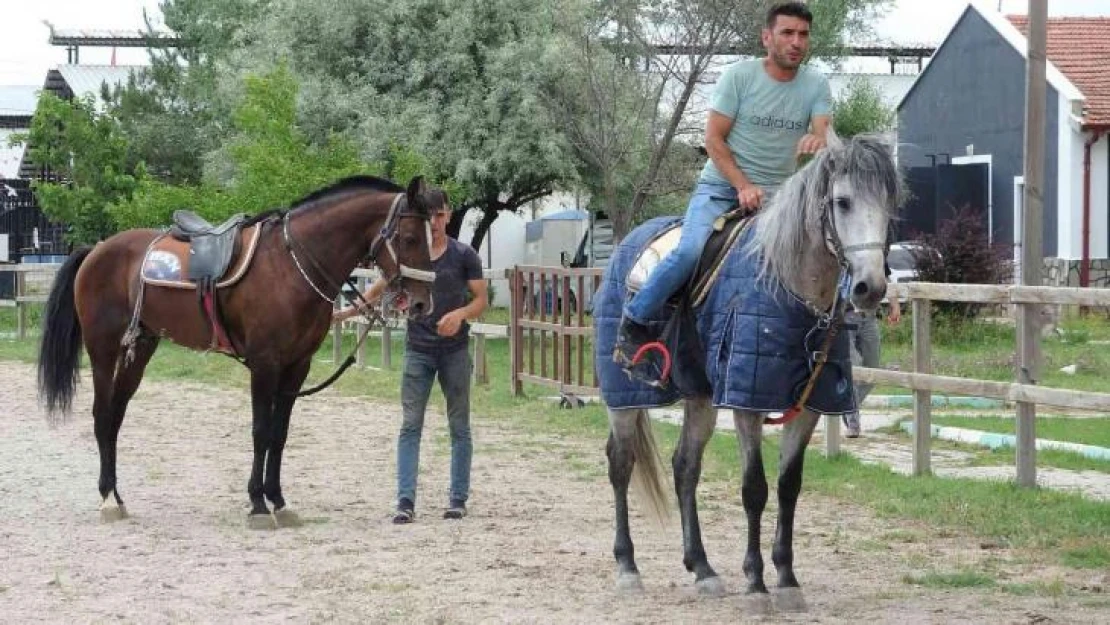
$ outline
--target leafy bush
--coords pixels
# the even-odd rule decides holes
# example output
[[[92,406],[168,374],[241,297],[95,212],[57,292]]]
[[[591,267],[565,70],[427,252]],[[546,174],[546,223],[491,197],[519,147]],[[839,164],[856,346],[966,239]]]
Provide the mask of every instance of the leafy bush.
[[[922,236],[919,241],[921,248],[910,249],[916,264],[918,280],[928,282],[971,284],[999,284],[1009,282],[1012,277],[1012,247],[1004,244],[990,244],[979,210],[964,206],[954,210],[953,216],[939,224],[937,233]],[[938,313],[959,318],[971,318],[978,314],[984,304],[954,302],[936,302]]]

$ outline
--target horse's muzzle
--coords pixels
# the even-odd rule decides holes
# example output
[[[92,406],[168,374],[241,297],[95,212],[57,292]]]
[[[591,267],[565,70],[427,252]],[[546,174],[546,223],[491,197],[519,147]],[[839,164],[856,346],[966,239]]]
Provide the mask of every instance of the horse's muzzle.
[[[851,302],[857,310],[868,311],[876,310],[886,292],[887,283],[885,278],[880,278],[876,280],[871,280],[863,279],[855,282],[850,296]]]

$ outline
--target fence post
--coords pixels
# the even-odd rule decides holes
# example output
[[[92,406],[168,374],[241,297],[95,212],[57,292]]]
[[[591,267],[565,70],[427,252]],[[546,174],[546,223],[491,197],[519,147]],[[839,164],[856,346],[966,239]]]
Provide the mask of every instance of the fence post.
[[[521,293],[523,285],[522,276],[518,265],[509,272],[510,304],[510,325],[509,330],[511,370],[511,387],[514,395],[519,396],[523,394],[523,386],[519,376],[523,369],[523,331],[521,324],[523,298]]]
[[[15,277],[15,294],[17,313],[17,336],[20,341],[26,339],[27,319],[27,312],[26,303],[21,300],[25,293],[25,272],[21,271],[17,271]]]
[[[841,419],[839,415],[824,415],[825,456],[830,458],[840,454],[840,423]]]
[[[483,333],[478,333],[475,337],[474,368],[474,375],[476,384],[483,385],[487,385],[489,381],[486,357],[486,335]]]
[[[913,392],[914,396],[913,420],[914,424],[914,441],[912,467],[912,473],[916,476],[931,474],[931,459],[930,455],[931,439],[931,391],[915,388]],[[914,373],[932,374],[931,361],[931,301],[926,299],[912,299],[913,321],[913,366]]]

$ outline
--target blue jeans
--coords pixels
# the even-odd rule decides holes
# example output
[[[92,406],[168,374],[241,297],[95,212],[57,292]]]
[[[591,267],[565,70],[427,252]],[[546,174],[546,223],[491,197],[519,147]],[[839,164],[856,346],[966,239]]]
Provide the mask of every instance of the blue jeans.
[[[643,324],[656,314],[665,303],[690,277],[713,230],[714,220],[737,204],[737,192],[732,186],[712,183],[698,183],[690,200],[683,222],[679,245],[657,265],[639,291],[625,306],[624,315],[634,321]]]
[[[398,440],[397,463],[398,499],[406,499],[415,504],[420,447],[425,411],[434,379],[438,376],[440,386],[446,401],[451,443],[450,488],[449,498],[453,501],[465,502],[468,498],[472,452],[472,444],[469,420],[469,396],[472,365],[468,351],[464,349],[456,349],[443,353],[425,353],[407,348],[405,355],[402,388],[403,419]]]

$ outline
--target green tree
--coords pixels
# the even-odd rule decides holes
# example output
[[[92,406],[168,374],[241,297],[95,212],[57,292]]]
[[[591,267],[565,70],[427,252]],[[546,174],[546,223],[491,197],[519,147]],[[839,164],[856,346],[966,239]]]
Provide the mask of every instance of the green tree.
[[[305,87],[303,108],[314,127],[308,131],[314,138],[337,128],[350,134],[370,160],[385,160],[393,146],[403,145],[427,157],[432,179],[452,179],[460,185],[463,195],[451,227],[456,234],[466,210],[474,207],[483,214],[471,243],[478,247],[496,216],[550,193],[557,185],[576,178],[573,156],[561,130],[545,102],[544,89],[563,69],[552,34],[558,27],[558,0],[492,0],[488,2],[457,2],[449,0],[352,0],[346,11],[336,12],[330,4],[301,0],[289,0],[276,7],[250,38],[252,43],[235,58],[248,66],[282,54]]]
[[[361,161],[353,143],[333,134],[322,147],[311,144],[296,124],[297,85],[287,69],[280,67],[267,75],[246,77],[241,102],[234,108],[232,116],[232,134],[223,147],[211,157],[220,164],[212,166],[221,174],[198,184],[173,185],[148,175],[143,177],[133,197],[112,207],[112,213],[120,227],[162,226],[169,222],[173,210],[190,207],[209,220],[221,220],[237,212],[257,213],[286,206],[312,191],[344,177],[358,173],[378,173],[382,167],[370,166]]]
[[[113,203],[128,198],[137,186],[137,177],[142,177],[143,167],[129,162],[127,143],[115,118],[98,110],[93,97],[67,101],[45,91],[41,96],[28,135],[20,138],[28,143],[31,158],[50,172],[48,179],[34,182],[34,189],[40,206],[49,219],[68,225],[67,240],[79,244],[93,243],[115,232],[118,226],[107,209]]]
[[[834,101],[833,112],[833,123],[836,133],[843,137],[848,137],[863,133],[877,133],[889,131],[893,128],[896,119],[894,110],[884,102],[881,90],[863,75],[852,78],[843,94]]]

